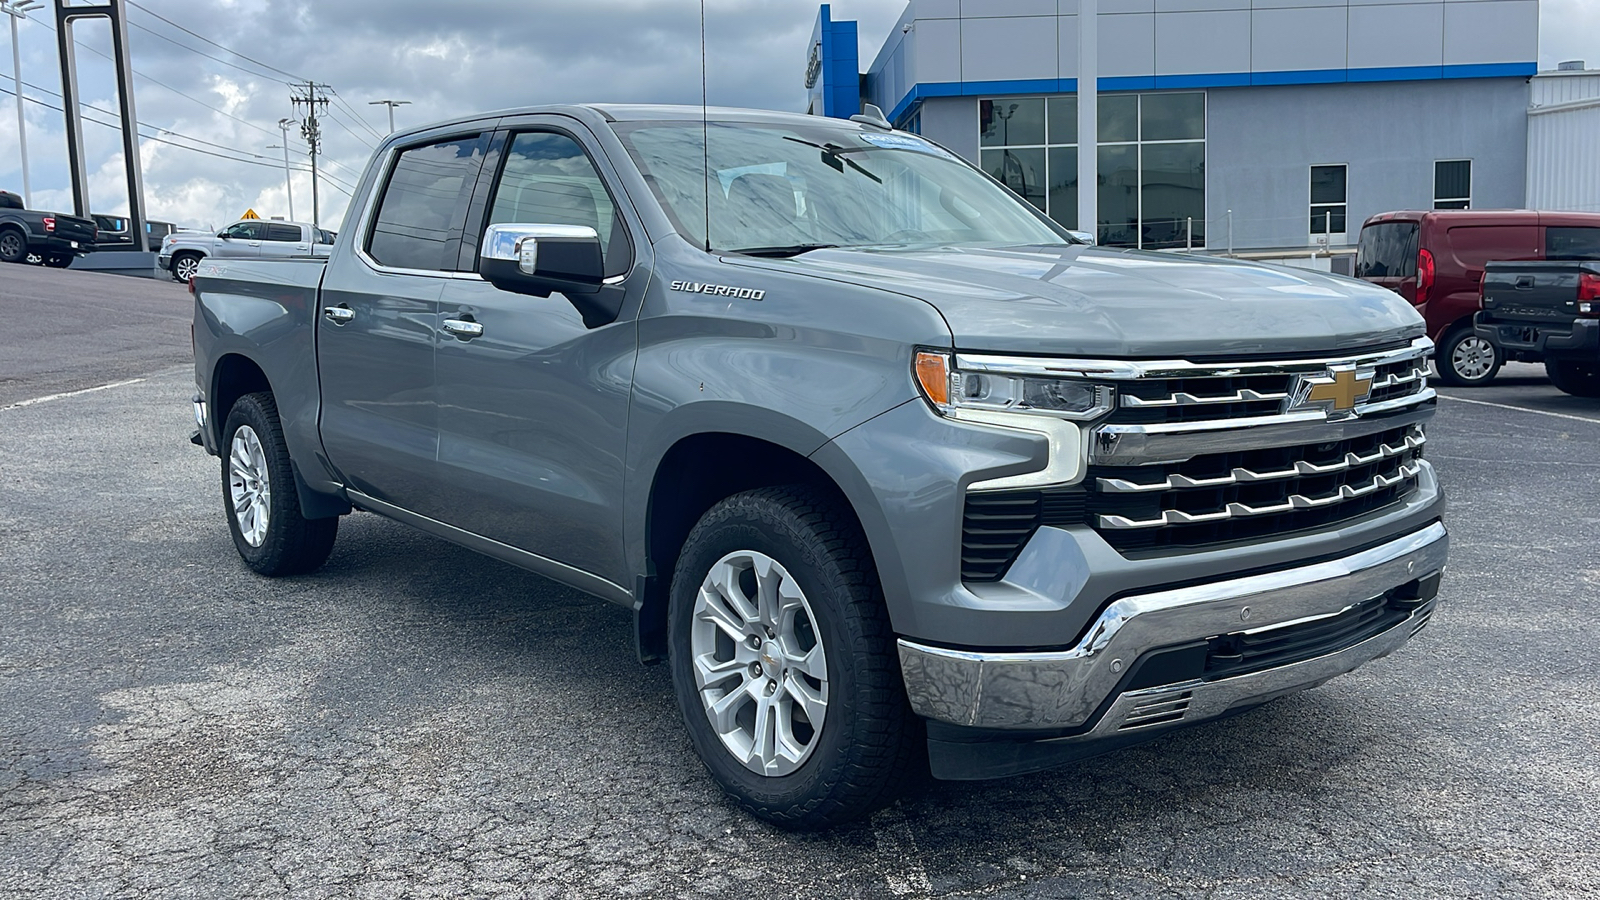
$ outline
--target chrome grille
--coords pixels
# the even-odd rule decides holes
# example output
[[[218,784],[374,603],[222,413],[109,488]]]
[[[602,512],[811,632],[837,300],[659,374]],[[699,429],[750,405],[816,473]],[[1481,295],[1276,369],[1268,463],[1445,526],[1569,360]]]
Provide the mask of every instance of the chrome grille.
[[[1158,552],[1264,539],[1337,525],[1399,503],[1416,491],[1425,468],[1423,423],[1433,415],[1437,394],[1427,385],[1426,362],[1433,344],[1421,338],[1406,346],[1306,359],[1230,362],[1069,360],[958,356],[957,368],[1051,375],[1114,384],[1119,399],[1116,408],[1089,432],[1089,465],[1082,485],[1032,491],[972,493],[963,541],[963,575],[970,580],[1000,579],[1038,525],[1088,525],[1120,552]],[[1294,407],[1297,391],[1336,371],[1353,370],[1368,392],[1352,409],[1333,415],[1321,406]],[[1008,499],[1020,500],[1029,499],[1009,508],[1019,513],[990,531],[984,517]]]

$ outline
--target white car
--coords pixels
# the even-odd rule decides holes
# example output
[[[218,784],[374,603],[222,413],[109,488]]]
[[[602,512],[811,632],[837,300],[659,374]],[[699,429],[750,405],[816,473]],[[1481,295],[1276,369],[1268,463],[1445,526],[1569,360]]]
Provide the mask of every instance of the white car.
[[[336,234],[311,224],[279,221],[243,220],[230,225],[214,235],[198,232],[176,232],[165,237],[159,253],[159,263],[176,281],[187,282],[204,258],[283,258],[299,256],[328,257]]]

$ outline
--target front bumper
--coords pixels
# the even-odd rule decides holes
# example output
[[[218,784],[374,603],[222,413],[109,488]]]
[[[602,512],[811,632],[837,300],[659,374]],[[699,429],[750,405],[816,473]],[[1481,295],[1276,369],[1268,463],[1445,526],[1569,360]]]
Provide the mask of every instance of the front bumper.
[[[1423,529],[1347,556],[1290,569],[1119,598],[1106,607],[1074,648],[1047,652],[981,652],[937,647],[901,639],[899,649],[906,688],[913,710],[928,719],[960,728],[929,730],[935,776],[947,778],[984,778],[1023,772],[1098,753],[1319,684],[1398,648],[1427,622],[1447,555],[1448,534],[1437,520]],[[1378,600],[1389,612],[1377,634],[1369,627],[1344,646],[1318,646],[1318,656],[1295,658],[1292,654],[1256,670],[1210,678],[1205,672],[1220,640],[1272,640],[1274,630],[1316,625]],[[1144,665],[1157,657],[1176,680],[1164,681]]]

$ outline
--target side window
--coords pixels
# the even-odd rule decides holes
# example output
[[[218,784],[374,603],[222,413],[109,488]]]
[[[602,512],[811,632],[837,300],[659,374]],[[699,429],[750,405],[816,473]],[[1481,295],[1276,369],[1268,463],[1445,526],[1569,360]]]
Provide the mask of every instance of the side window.
[[[258,224],[253,222],[240,222],[226,229],[223,233],[231,239],[246,240],[259,240],[261,236]]]
[[[301,241],[303,236],[300,226],[277,224],[268,224],[266,227],[267,231],[265,239],[269,241],[295,243]]]
[[[509,146],[501,178],[495,189],[488,224],[548,224],[589,226],[597,230],[604,253],[604,271],[608,277],[626,273],[631,253],[626,233],[613,202],[594,165],[578,143],[566,135],[544,132],[529,132],[516,135]]]
[[[482,135],[475,135],[407,149],[399,153],[386,185],[367,241],[367,253],[382,266],[425,270],[442,270],[454,267],[444,261],[465,185],[470,189],[484,156]]]
[[[1347,196],[1347,165],[1340,164],[1315,166],[1310,167],[1310,235],[1342,234],[1346,232]]]
[[[1434,209],[1468,209],[1471,205],[1471,160],[1444,160],[1435,162],[1434,191]]]
[[[1546,232],[1545,256],[1549,259],[1600,259],[1600,227],[1547,227]]]
[[[335,236],[332,232],[322,229],[317,229],[317,244],[332,245],[335,241]]]

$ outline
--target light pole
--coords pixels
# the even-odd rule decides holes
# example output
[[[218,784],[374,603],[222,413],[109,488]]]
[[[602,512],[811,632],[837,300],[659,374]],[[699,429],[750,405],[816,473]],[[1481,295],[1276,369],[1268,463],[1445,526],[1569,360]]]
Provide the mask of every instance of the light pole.
[[[290,221],[296,221],[293,204],[291,171],[289,160],[288,129],[297,123],[292,119],[284,118],[278,123],[283,136],[283,142],[281,146],[284,156],[284,165],[286,184],[286,190],[288,197],[289,215]]]
[[[32,208],[26,141],[22,86],[20,75],[20,54],[18,36],[19,20],[26,18],[26,13],[43,5],[37,0],[0,0],[0,10],[11,17],[11,34],[13,54],[13,72],[21,165],[24,206]]]
[[[411,101],[384,99],[369,102],[369,105],[385,105],[388,111],[389,129],[390,134],[394,133],[395,129],[394,112],[395,107],[401,105],[408,105]]]

